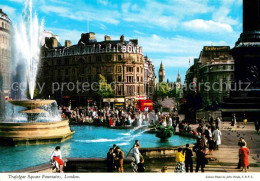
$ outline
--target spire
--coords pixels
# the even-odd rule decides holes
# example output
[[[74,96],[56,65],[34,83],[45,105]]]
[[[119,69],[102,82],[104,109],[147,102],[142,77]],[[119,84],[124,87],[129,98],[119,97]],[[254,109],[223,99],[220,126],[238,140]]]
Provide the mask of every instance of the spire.
[[[177,82],[181,82],[181,78],[179,70],[178,69]]]
[[[161,60],[160,69],[161,70],[165,69],[164,68]]]

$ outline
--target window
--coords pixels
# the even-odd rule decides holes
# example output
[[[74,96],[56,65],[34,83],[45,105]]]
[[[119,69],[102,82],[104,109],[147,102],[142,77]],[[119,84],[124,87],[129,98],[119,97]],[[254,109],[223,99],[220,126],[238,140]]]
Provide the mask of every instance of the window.
[[[118,82],[122,82],[122,76],[118,76]]]
[[[117,72],[121,73],[122,71],[122,67],[121,66],[117,66]]]
[[[133,67],[127,67],[127,72],[133,72]]]
[[[122,56],[120,55],[118,55],[118,61],[122,61]]]
[[[112,71],[112,70],[111,66],[107,66],[109,67],[106,67],[106,71],[107,73],[111,73]]]
[[[137,72],[139,72],[139,67],[137,67]]]
[[[134,81],[134,80],[133,76],[127,76],[127,83],[133,83]]]
[[[105,61],[110,62],[108,61],[112,61],[112,56],[110,55],[106,55],[105,57]]]
[[[96,67],[96,73],[101,73],[101,68],[100,67]]]
[[[88,61],[90,64],[91,60],[91,56],[88,57]]]
[[[96,60],[97,62],[101,62],[101,56],[96,56]]]

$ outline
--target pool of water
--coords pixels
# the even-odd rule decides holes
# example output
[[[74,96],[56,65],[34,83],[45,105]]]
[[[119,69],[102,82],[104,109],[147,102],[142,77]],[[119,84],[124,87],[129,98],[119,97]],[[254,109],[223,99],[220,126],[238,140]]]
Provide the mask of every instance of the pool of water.
[[[135,140],[138,139],[142,148],[162,147],[184,145],[188,143],[190,144],[195,142],[195,140],[191,138],[183,137],[175,135],[167,142],[162,142],[153,134],[145,133],[143,129],[132,130],[118,129],[111,129],[103,127],[85,126],[71,126],[71,129],[75,131],[73,138],[65,142],[56,144],[40,145],[27,146],[7,147],[0,147],[0,172],[4,172],[16,170],[25,168],[37,165],[48,162],[50,160],[50,156],[55,147],[59,145],[61,149],[63,157],[95,157],[104,158],[109,149],[114,144],[118,144],[125,153],[126,156],[133,145]]]

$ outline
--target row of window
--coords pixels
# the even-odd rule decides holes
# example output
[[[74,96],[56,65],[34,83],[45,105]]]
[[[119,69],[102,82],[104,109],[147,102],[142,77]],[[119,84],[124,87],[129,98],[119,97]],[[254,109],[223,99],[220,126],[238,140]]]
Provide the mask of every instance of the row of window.
[[[10,56],[11,52],[10,50],[5,49],[1,48],[3,49],[0,49],[0,56]]]
[[[76,61],[76,59],[75,58],[69,59],[69,58],[53,60],[48,60],[46,61],[46,65],[52,66],[53,65],[66,65],[78,63],[81,64],[91,63],[98,62],[107,62],[118,61],[122,61],[123,59],[122,55],[113,56],[111,55],[102,55],[104,56],[98,55],[94,55],[96,56],[89,56],[84,59],[80,59]],[[132,60],[134,62],[142,62],[143,60],[142,56],[138,56],[139,55],[135,56],[131,56],[130,58],[126,58]]]
[[[6,29],[10,29],[10,25],[9,24],[2,21],[1,23],[1,27]]]

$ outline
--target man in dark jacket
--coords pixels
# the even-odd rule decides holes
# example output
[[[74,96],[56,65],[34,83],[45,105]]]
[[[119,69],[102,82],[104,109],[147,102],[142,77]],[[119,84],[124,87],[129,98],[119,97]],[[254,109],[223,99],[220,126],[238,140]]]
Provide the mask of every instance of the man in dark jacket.
[[[189,144],[186,144],[186,148],[184,149],[185,155],[185,166],[186,172],[189,172],[189,166],[190,168],[190,172],[193,172],[193,162],[192,158],[193,154],[191,149],[189,148]]]
[[[207,160],[205,156],[205,154],[200,146],[197,150],[196,155],[197,156],[196,161],[196,168],[195,172],[198,172],[200,167],[201,167],[201,172],[204,172],[205,165],[207,164]]]
[[[107,169],[108,172],[113,172],[114,166],[114,157],[113,148],[110,148],[109,152],[107,154],[107,167],[108,171]]]

